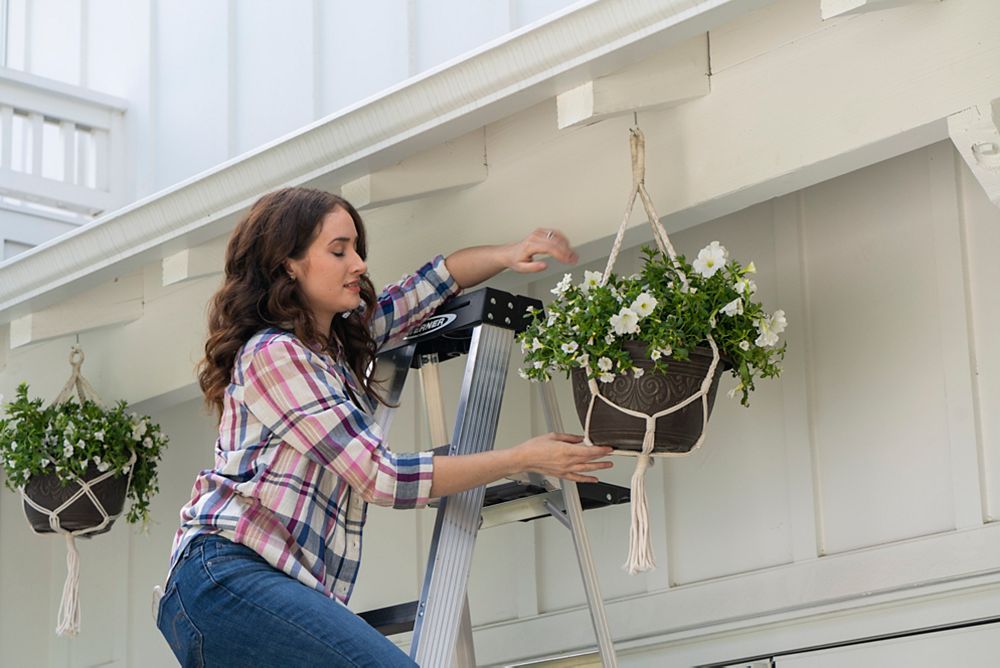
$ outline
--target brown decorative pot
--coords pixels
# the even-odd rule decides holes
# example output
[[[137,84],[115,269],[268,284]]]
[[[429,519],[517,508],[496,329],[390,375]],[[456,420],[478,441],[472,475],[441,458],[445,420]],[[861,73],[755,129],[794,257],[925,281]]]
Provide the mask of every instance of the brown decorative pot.
[[[50,510],[56,509],[77,492],[80,488],[79,484],[72,482],[63,485],[54,474],[49,474],[30,478],[25,488],[25,494],[35,503]],[[99,525],[103,518],[91,499],[85,494],[59,513],[60,525],[63,530],[76,531],[93,527]],[[121,475],[117,477],[112,476],[92,487],[93,492],[109,515],[117,515],[122,511],[127,491],[128,475]],[[29,521],[35,531],[41,533],[52,533],[48,517],[24,502],[22,506]],[[82,479],[89,481],[101,475],[95,465],[91,464]],[[91,536],[107,533],[111,528],[113,521],[102,529],[86,535]]]
[[[692,350],[688,361],[668,360],[668,373],[653,372],[654,363],[647,355],[645,342],[628,341],[625,346],[636,366],[646,371],[639,379],[630,374],[619,375],[610,383],[599,383],[600,392],[609,400],[622,407],[647,414],[654,414],[682,401],[698,391],[711,365],[713,351],[705,345]],[[645,420],[624,413],[610,406],[600,399],[596,399],[591,419],[589,437],[593,443],[608,444],[620,450],[641,451],[645,432]],[[657,419],[654,452],[686,453],[692,449],[702,432],[702,402],[697,400],[679,410]],[[591,396],[584,369],[573,369],[571,379],[577,412],[581,423],[584,427]],[[723,357],[716,369],[708,396],[708,411],[710,417],[721,375],[730,366]]]

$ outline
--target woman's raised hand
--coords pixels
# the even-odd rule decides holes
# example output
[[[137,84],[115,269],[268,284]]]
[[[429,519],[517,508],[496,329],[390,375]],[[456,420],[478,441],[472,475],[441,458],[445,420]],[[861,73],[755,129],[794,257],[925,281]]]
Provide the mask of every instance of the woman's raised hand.
[[[512,270],[521,273],[529,273],[542,271],[547,268],[547,263],[541,260],[536,260],[535,255],[548,255],[566,264],[575,264],[578,260],[578,256],[569,243],[567,238],[558,230],[546,228],[538,228],[521,241],[509,245],[505,249],[509,254],[506,264]]]
[[[591,446],[582,444],[583,438],[577,435],[560,433],[548,433],[531,439],[512,448],[518,460],[520,470],[524,472],[535,472],[577,482],[597,482],[598,478],[583,474],[613,467],[612,461],[599,460],[613,452],[611,447],[595,445]]]

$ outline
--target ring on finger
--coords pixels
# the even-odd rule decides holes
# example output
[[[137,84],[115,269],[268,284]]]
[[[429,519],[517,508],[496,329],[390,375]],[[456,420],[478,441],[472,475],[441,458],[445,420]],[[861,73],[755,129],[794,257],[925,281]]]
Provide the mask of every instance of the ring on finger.
[[[550,239],[553,238],[554,234],[555,233],[551,230],[550,230],[546,232],[546,239]]]

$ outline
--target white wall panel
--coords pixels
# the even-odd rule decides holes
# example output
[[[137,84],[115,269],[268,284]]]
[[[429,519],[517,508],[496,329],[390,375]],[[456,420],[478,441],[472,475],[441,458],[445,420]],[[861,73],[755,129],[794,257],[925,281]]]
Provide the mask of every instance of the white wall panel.
[[[407,0],[385,0],[375,3],[358,3],[347,0],[319,3],[319,23],[317,52],[321,65],[319,84],[320,96],[320,115],[327,115],[394,85],[408,77],[410,60]]]
[[[927,150],[920,150],[808,189],[804,194],[803,238],[812,372],[812,418],[817,450],[823,545],[825,552],[837,552],[947,530],[954,526],[945,375],[942,360],[942,328],[936,317],[942,311],[937,292],[929,184]]]
[[[60,591],[62,582],[51,577],[50,560],[55,549],[63,546],[54,540],[46,540],[33,534],[24,516],[20,498],[5,487],[0,487],[0,602],[0,666],[48,665],[50,638],[56,625],[55,613],[50,613],[48,602],[56,588]],[[5,482],[5,476],[0,472],[0,486]]]
[[[997,261],[997,254],[1000,250],[1000,210],[989,201],[982,189],[963,161],[958,160],[958,174],[963,220],[970,319],[972,327],[974,372],[973,379],[977,411],[985,500],[985,516],[990,522],[1000,518],[1000,406],[1000,349],[996,344],[1000,327],[1000,296],[997,291],[1000,281],[1000,265]]]
[[[6,66],[15,69],[24,70],[27,45],[27,15],[29,11],[27,4],[28,0],[9,0],[7,20],[7,38],[6,47],[7,51]]]
[[[680,584],[791,562],[791,544],[781,379],[759,380],[747,409],[725,394],[737,383],[727,372],[723,377],[702,449],[686,457],[666,460],[660,474],[666,476],[665,489],[671,581]],[[776,274],[772,225],[774,213],[771,203],[764,203],[672,236],[678,252],[691,259],[708,243],[717,239],[729,250],[731,258],[743,264],[753,260],[757,268],[758,297],[769,312],[786,306],[776,300],[777,284],[784,278]],[[802,314],[785,308],[790,328],[801,327]],[[808,448],[808,443],[796,443],[791,447]]]
[[[483,0],[474,4],[460,0],[439,0],[435,2],[415,2],[414,46],[414,72],[421,72],[467,52],[509,31],[511,27],[507,0]]]
[[[34,74],[76,85],[81,84],[81,11],[82,3],[76,0],[30,0],[27,47],[30,51],[27,56],[28,71]]]
[[[313,88],[315,50],[313,42],[313,3],[309,0],[291,0],[280,4],[262,0],[242,0],[236,6],[235,93],[233,113],[236,125],[236,153],[243,153],[302,127],[315,118]]]
[[[152,50],[150,45],[154,43],[151,0],[102,0],[88,3],[87,19],[88,41],[87,87],[126,99],[129,105],[123,117],[125,128],[125,173],[127,202],[150,194],[154,188],[153,182],[154,146],[157,142],[153,130],[152,92],[155,85],[152,74]],[[174,147],[167,147],[176,155],[186,153]]]
[[[154,155],[154,169],[157,189],[168,186],[225,161],[229,156],[230,111],[229,78],[232,71],[228,48],[230,31],[228,2],[200,2],[196,0],[181,0],[155,3],[156,40],[154,44],[153,73],[155,104],[153,131],[157,149]]]

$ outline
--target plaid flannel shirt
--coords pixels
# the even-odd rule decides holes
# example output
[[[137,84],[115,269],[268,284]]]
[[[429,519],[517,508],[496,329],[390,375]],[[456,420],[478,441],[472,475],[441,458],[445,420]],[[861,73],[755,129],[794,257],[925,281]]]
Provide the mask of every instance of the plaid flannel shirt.
[[[170,558],[171,571],[185,546],[199,533],[217,534],[253,549],[275,568],[346,604],[351,596],[360,563],[362,534],[368,502],[399,508],[422,507],[429,499],[433,465],[431,452],[395,454],[384,446],[382,431],[373,418],[375,405],[365,394],[345,361],[312,351],[290,332],[270,327],[251,336],[236,357],[231,383],[225,393],[213,468],[198,473],[190,502],[183,507]],[[442,255],[381,293],[370,327],[380,349],[418,324],[459,288],[447,270]]]

